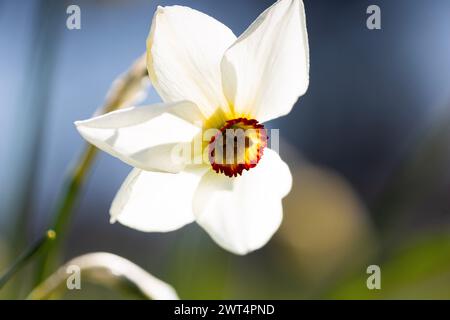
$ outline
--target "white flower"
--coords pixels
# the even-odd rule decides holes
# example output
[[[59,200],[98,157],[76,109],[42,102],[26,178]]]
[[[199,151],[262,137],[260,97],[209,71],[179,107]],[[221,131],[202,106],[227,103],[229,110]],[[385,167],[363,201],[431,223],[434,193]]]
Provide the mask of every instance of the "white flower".
[[[196,220],[219,245],[235,254],[245,254],[261,247],[268,242],[282,221],[282,199],[291,190],[292,178],[288,167],[275,152],[266,147],[264,135],[251,136],[251,145],[244,148],[245,163],[227,164],[208,157],[199,164],[189,162],[185,156],[190,147],[179,152],[183,160],[173,155],[180,145],[190,145],[199,135],[212,128],[223,134],[226,128],[236,129],[261,128],[263,123],[289,113],[299,96],[303,95],[308,87],[309,54],[303,2],[299,0],[279,0],[259,16],[257,20],[238,38],[224,25],[207,15],[189,8],[179,6],[159,7],[155,13],[147,43],[147,66],[152,83],[164,101],[160,104],[126,109],[75,123],[80,134],[89,142],[134,167],[115,197],[110,211],[112,220],[142,231],[172,231]],[[210,157],[214,138],[200,144],[201,155],[205,150]],[[223,135],[215,135],[216,141]],[[196,150],[193,157],[199,156]]]

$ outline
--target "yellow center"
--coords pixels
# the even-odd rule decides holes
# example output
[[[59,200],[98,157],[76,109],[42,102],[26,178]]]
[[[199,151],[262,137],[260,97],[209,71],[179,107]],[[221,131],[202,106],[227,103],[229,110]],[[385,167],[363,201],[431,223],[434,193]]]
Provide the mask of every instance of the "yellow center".
[[[230,177],[241,175],[244,169],[248,170],[255,167],[263,155],[263,151],[267,144],[268,137],[263,125],[259,124],[257,120],[244,118],[237,118],[228,121],[224,124],[217,134],[211,138],[208,147],[208,152],[209,160],[214,171],[218,173],[222,173]]]

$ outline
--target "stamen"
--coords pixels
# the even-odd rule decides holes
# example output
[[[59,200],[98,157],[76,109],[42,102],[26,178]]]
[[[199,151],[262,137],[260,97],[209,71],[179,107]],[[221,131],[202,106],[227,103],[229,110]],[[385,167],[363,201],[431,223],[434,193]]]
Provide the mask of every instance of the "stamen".
[[[222,173],[229,177],[235,177],[242,174],[243,170],[248,170],[255,167],[261,158],[263,154],[264,149],[267,145],[268,136],[264,126],[254,119],[240,118],[228,120],[216,135],[211,138],[208,147],[209,160],[214,171],[218,173]]]

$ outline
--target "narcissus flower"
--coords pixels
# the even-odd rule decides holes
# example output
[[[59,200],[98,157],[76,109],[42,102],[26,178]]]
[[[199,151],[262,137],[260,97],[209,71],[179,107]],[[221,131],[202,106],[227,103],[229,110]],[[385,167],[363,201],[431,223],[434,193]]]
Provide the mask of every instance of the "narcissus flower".
[[[219,245],[235,254],[245,254],[266,244],[278,228],[282,220],[282,199],[290,191],[292,179],[289,169],[276,152],[269,148],[264,122],[288,114],[295,102],[307,90],[309,78],[309,52],[303,3],[299,0],[280,0],[260,15],[250,27],[238,38],[223,24],[201,12],[182,6],[159,7],[155,13],[147,43],[147,66],[151,82],[165,103],[124,109],[76,123],[78,131],[89,142],[134,167],[117,194],[110,210],[111,220],[142,231],[172,231],[196,220]],[[228,132],[236,133],[241,130],[245,133],[243,148],[235,148],[235,138],[229,138]],[[234,152],[230,159],[228,149]],[[197,137],[203,137],[197,145]],[[205,140],[205,132],[210,133]]]

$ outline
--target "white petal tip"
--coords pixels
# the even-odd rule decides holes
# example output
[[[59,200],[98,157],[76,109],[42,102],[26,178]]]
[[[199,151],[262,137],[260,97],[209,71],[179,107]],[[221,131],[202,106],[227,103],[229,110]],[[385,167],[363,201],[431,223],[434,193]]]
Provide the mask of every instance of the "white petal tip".
[[[73,123],[78,130],[81,126],[82,126],[91,119],[86,119],[88,120],[78,120],[73,122]]]
[[[223,248],[233,254],[240,256],[244,256],[252,253],[260,249],[266,245],[268,241],[267,242],[263,244],[256,247],[251,248],[229,248],[231,247],[225,248],[225,247]]]
[[[250,253],[251,252],[253,251],[247,250],[243,251],[229,251],[236,255],[243,256],[244,256]]]

